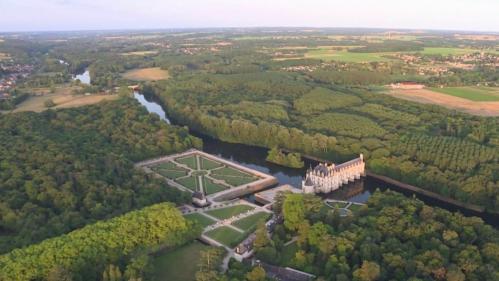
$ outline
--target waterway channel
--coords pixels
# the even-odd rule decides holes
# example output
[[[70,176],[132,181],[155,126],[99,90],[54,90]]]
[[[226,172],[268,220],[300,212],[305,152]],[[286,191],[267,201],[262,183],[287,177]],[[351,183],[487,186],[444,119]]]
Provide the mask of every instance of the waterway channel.
[[[269,174],[277,178],[280,184],[289,184],[297,188],[301,188],[301,181],[308,167],[318,165],[317,161],[305,159],[305,168],[299,169],[288,168],[265,161],[267,154],[267,149],[248,145],[228,143],[194,132],[190,133],[203,139],[203,151],[215,155],[219,156],[255,170]],[[459,211],[464,214],[478,216],[488,223],[499,228],[499,221],[497,216],[491,214],[477,213],[448,204],[435,199],[409,192],[389,183],[369,177],[366,177],[342,187],[339,190],[323,196],[331,199],[346,200],[361,203],[365,203],[376,189],[391,189],[402,193],[410,197],[415,196],[429,205],[435,206],[446,209],[450,211]],[[135,99],[146,108],[149,112],[157,114],[160,118],[169,124],[173,121],[169,119],[166,112],[159,102],[153,97],[145,96],[135,91],[134,95]]]

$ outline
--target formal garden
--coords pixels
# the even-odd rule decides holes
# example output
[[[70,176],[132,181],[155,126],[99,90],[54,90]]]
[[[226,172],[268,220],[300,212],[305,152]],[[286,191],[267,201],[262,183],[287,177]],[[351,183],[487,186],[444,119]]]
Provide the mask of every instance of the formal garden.
[[[232,188],[251,183],[259,179],[259,177],[237,168],[237,167],[227,164],[223,161],[217,161],[209,158],[199,153],[190,153],[190,154],[168,159],[162,162],[151,165],[150,169],[160,175],[173,181],[191,191],[202,191],[207,195],[213,194],[219,192]]]

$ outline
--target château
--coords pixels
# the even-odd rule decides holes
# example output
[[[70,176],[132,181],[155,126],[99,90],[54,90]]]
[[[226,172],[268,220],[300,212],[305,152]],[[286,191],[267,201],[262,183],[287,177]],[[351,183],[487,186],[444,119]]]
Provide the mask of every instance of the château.
[[[305,178],[302,182],[302,189],[303,193],[328,193],[338,189],[344,184],[346,184],[360,178],[361,176],[365,176],[365,164],[362,153],[359,157],[344,163],[337,165],[333,164],[321,163],[314,168],[308,169]]]

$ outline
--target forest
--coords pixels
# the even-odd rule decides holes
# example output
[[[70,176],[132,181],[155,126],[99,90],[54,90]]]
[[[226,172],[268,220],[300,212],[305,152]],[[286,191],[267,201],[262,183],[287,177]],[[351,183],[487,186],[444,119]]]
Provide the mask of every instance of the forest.
[[[492,211],[499,211],[499,119],[472,116],[429,105],[424,105],[406,102],[362,88],[319,83],[305,80],[302,76],[292,73],[259,73],[224,75],[212,74],[183,76],[176,80],[155,84],[151,91],[162,99],[172,118],[196,131],[230,142],[242,143],[270,148],[278,147],[338,162],[348,160],[360,153],[365,154],[369,170],[463,201],[481,205]]]
[[[100,103],[96,105],[72,109],[50,110],[40,113],[21,113],[0,115],[0,201],[0,253],[37,242],[49,237],[57,236],[96,221],[113,217],[138,208],[165,201],[180,203],[190,201],[190,196],[173,188],[168,188],[165,182],[153,178],[134,168],[134,162],[195,147],[201,147],[201,140],[188,134],[186,129],[168,125],[156,116],[150,114],[132,98],[123,98],[117,101]]]
[[[312,195],[290,194],[281,194],[277,211],[284,215],[284,224],[277,226],[270,240],[265,234],[256,238],[257,258],[269,263],[284,266],[290,266],[317,275],[319,280],[354,280],[358,281],[391,280],[499,280],[499,233],[493,228],[477,218],[470,218],[438,208],[428,206],[416,199],[412,199],[391,191],[377,191],[362,208],[355,212],[353,216],[340,217],[337,212],[325,206],[321,199]],[[295,250],[289,254],[289,247],[283,244],[293,236],[297,237]]]
[[[158,249],[172,248],[193,240],[200,234],[201,229],[184,218],[172,203],[160,203],[105,221],[100,221],[69,233],[42,242],[25,248],[15,250],[0,257],[0,280],[8,281],[13,280],[23,281],[38,280],[121,280],[120,264],[125,264],[123,277],[127,280],[143,280],[147,257],[150,252]]]

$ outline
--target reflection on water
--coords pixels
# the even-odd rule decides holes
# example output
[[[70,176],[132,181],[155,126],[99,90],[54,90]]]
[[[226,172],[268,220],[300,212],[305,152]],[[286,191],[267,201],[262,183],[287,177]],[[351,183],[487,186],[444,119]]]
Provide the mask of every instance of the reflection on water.
[[[74,75],[73,81],[74,80],[80,80],[81,83],[84,84],[90,85],[91,84],[91,80],[89,70],[85,70],[83,73]]]
[[[146,107],[149,112],[157,114],[160,118],[160,119],[166,121],[170,125],[170,121],[167,117],[165,112],[159,104],[152,101],[149,101],[145,98],[146,97],[138,92],[134,92],[133,94],[135,99],[141,104]]]

